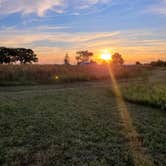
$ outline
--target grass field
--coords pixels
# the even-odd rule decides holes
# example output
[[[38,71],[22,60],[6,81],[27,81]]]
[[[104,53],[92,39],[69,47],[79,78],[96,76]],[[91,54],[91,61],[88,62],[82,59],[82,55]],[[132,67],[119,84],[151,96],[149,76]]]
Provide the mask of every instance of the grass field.
[[[140,104],[146,105],[148,106],[162,108],[160,109],[166,110],[166,70],[160,69],[156,69],[158,70],[155,70],[151,73],[152,74],[142,78],[142,80],[135,80],[137,81],[128,80],[128,82],[122,83],[120,83],[120,87],[122,92],[123,97],[128,101]]]
[[[14,166],[31,165],[37,166],[68,165],[77,165],[108,166],[112,165],[119,166],[152,166],[150,165],[162,166],[166,166],[166,132],[165,128],[166,124],[166,113],[164,110],[166,105],[165,68],[155,68],[155,69],[133,66],[111,69],[117,81],[123,98],[113,94],[113,84],[107,66],[82,66],[78,67],[72,66],[56,66],[50,65],[46,66],[42,65],[36,66],[26,65],[24,66],[4,65],[0,67],[0,86],[0,104],[0,165],[10,165]],[[88,81],[83,83],[79,81]]]
[[[108,67],[107,65],[86,65],[82,66],[50,65],[0,65],[0,86],[24,85],[30,85],[51,84],[67,83],[83,81],[102,80],[109,80],[110,78],[109,74]],[[126,67],[116,68],[111,69],[113,70],[116,77],[117,78],[131,78],[136,77],[141,75],[147,71],[149,71],[149,67],[129,66]]]
[[[0,165],[44,165],[95,165],[103,166],[106,165],[126,166],[143,165],[157,165],[162,166],[166,165],[166,132],[165,128],[166,124],[166,115],[164,111],[154,109],[137,105],[125,103],[129,117],[131,117],[133,128],[138,135],[129,135],[124,126],[125,122],[120,115],[120,110],[123,111],[116,103],[116,98],[110,94],[107,87],[100,87],[96,82],[89,86],[80,85],[75,87],[58,88],[51,86],[30,87],[23,91],[18,87],[14,87],[9,90],[5,89],[0,89]],[[134,143],[139,140],[139,145]]]

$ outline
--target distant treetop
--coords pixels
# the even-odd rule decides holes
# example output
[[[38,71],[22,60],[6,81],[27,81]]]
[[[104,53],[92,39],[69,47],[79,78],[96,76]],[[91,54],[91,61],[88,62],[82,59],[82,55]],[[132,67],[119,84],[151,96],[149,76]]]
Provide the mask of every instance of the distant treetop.
[[[77,56],[76,55],[77,64],[86,63],[90,63],[90,57],[94,56],[93,55],[93,53],[88,51],[88,50],[84,51],[80,51],[76,52]]]
[[[112,56],[112,63],[116,65],[123,65],[124,64],[124,60],[121,54],[118,53],[114,53]]]
[[[65,56],[64,61],[65,66],[66,65],[70,65],[70,58],[68,54],[68,52]]]

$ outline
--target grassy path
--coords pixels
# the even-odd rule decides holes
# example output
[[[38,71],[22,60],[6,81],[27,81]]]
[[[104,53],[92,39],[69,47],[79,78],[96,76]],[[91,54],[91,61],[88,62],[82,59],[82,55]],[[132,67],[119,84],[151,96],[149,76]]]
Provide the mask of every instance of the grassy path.
[[[156,165],[166,165],[164,144],[166,144],[165,121],[166,117],[165,113],[159,110],[155,110],[141,106],[130,104],[125,104],[132,120],[132,125],[139,135],[135,137],[128,137],[129,131],[127,131],[129,125],[127,117],[126,121],[127,127],[124,127],[124,120],[120,114],[119,110],[124,110],[124,106],[119,107],[117,103],[116,98],[110,95],[107,87],[92,87],[94,86],[84,87],[80,87],[76,88],[72,87],[68,89],[61,88],[57,90],[52,87],[44,90],[39,87],[36,89],[29,89],[24,92],[18,89],[14,91],[13,90],[6,92],[4,90],[0,91],[0,165],[51,165],[95,165],[103,165],[131,166],[136,165],[135,158],[136,156],[140,161],[139,153],[149,157],[146,164],[150,166],[153,162]],[[139,154],[134,157],[131,148],[131,144],[139,139],[140,145],[138,150]],[[135,146],[135,151],[137,146]]]
[[[120,107],[118,108],[120,117],[118,117],[122,120],[124,135],[128,141],[129,148],[132,154],[133,160],[134,165],[137,166],[154,166],[154,162],[152,157],[147,153],[146,152],[143,148],[142,139],[141,137],[136,130],[134,125],[133,120],[131,117],[130,112],[129,112],[127,107],[125,103],[122,98],[117,98],[117,105]]]

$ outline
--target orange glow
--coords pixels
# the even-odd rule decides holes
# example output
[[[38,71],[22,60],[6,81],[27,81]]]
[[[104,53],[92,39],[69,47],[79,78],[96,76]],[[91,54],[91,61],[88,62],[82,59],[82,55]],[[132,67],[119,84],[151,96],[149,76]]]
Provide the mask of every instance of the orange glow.
[[[101,59],[107,61],[111,60],[111,56],[112,57],[109,51],[108,50],[104,50],[104,52],[103,50],[100,56]]]

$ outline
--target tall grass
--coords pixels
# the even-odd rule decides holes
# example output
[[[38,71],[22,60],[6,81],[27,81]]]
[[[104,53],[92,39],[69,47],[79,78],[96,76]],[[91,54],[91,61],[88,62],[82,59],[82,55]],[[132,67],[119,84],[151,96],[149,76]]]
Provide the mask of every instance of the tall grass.
[[[166,88],[165,84],[159,83],[161,84],[154,84],[147,82],[142,82],[138,83],[129,83],[126,85],[121,86],[121,90],[124,98],[125,99],[128,101],[144,105],[148,105],[149,106],[161,108],[161,109],[166,110]]]
[[[94,65],[76,66],[54,65],[0,65],[0,85],[16,85],[43,84],[60,83],[69,82],[80,81],[101,80],[106,80],[110,79],[109,73],[107,65]],[[115,72],[114,73],[115,77],[120,78],[129,78],[134,77],[140,75],[140,73],[144,73],[146,71],[142,67],[138,67],[134,66],[132,67],[126,66],[124,67],[115,67],[111,69]]]

